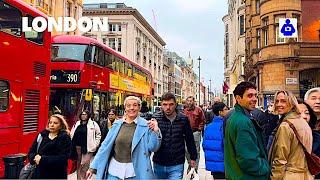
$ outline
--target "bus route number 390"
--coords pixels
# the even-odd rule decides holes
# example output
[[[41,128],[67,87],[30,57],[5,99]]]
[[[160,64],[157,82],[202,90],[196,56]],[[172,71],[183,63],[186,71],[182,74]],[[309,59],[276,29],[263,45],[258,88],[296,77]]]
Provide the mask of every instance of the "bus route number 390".
[[[73,74],[67,73],[69,74],[66,74],[67,79],[65,80],[69,83],[76,83],[78,80],[78,74],[75,74],[71,73]]]

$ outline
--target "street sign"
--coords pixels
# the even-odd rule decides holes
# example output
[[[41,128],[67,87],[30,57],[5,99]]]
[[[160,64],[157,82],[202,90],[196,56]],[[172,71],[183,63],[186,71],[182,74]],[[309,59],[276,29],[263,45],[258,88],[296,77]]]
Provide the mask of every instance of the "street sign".
[[[280,38],[298,38],[297,20],[296,18],[280,18],[279,21],[279,34]]]
[[[286,85],[294,85],[298,84],[298,79],[296,78],[286,78]]]

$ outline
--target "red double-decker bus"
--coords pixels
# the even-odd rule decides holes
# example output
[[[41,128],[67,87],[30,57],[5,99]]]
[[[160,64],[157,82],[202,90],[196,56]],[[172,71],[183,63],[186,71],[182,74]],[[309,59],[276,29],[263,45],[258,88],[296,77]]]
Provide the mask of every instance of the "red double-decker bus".
[[[107,109],[112,108],[116,109],[119,115],[124,113],[123,102],[126,96],[133,95],[137,96],[151,104],[152,88],[152,77],[149,71],[121,55],[112,49],[94,39],[82,36],[75,36],[61,35],[53,37],[52,42],[52,49],[51,83],[50,110],[60,109],[71,125],[78,119],[79,112],[84,109],[89,109],[94,115],[94,120],[98,121],[105,117]],[[92,91],[92,99],[90,97]]]
[[[3,157],[10,154],[23,153],[27,153],[35,137],[39,131],[44,129],[46,125],[48,116],[50,70],[50,58],[51,36],[47,31],[40,33],[34,31],[26,32],[22,32],[22,17],[29,17],[29,27],[34,17],[41,16],[47,18],[44,14],[25,3],[19,0],[0,0],[0,92],[0,155],[1,159],[0,164],[0,177],[4,176],[4,168]]]

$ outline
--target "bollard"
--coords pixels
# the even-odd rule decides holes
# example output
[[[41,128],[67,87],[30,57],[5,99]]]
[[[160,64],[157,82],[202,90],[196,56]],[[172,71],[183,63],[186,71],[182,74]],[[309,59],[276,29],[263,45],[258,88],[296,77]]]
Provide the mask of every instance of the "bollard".
[[[18,179],[21,170],[24,166],[24,162],[27,157],[27,155],[25,154],[13,154],[11,155],[10,155],[3,157],[3,159],[5,166],[5,179]]]

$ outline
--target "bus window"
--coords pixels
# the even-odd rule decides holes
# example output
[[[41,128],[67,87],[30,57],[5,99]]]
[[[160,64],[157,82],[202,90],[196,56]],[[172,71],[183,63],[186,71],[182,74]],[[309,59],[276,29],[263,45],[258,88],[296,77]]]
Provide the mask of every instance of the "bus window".
[[[103,49],[99,48],[101,47],[96,47],[95,55],[95,59],[94,63],[95,63],[101,66],[104,66],[104,53]]]
[[[2,1],[0,1],[0,31],[16,36],[21,36],[22,19],[22,15],[20,11],[17,9],[7,4]]]
[[[89,51],[88,45],[74,44],[53,44],[51,50],[51,61],[88,61],[87,58],[91,56],[89,54],[88,56],[90,49]]]
[[[109,93],[108,94],[108,98],[107,103],[108,101],[107,107],[110,109],[116,109],[117,107],[118,102],[117,104],[117,98],[115,93],[111,92]]]
[[[100,112],[100,98],[99,94],[96,94],[96,92],[93,96],[93,111],[92,109],[93,115],[93,120],[97,122],[100,120],[100,116],[99,118]]]
[[[37,43],[38,44],[43,44],[43,32],[37,32],[32,29],[33,30],[25,32],[25,38],[30,41],[33,42]],[[32,22],[34,18],[35,17],[33,17],[29,15],[27,15],[28,19],[28,26],[30,27],[32,26]]]
[[[95,46],[93,46],[92,51],[92,59],[91,57],[92,61],[91,62],[95,64],[97,64],[97,47]]]
[[[120,68],[119,71],[120,73],[124,74],[124,70],[125,62],[121,59],[117,58],[119,59],[119,64],[120,62],[119,67]]]
[[[111,56],[111,54],[109,52],[105,51],[105,66],[109,68],[113,69],[113,62],[111,58],[112,57],[114,56]]]
[[[127,65],[127,74],[129,77],[133,77],[133,75],[132,64],[128,63],[126,63]]]
[[[119,73],[120,65],[120,59],[118,57],[114,56],[115,67],[114,71],[118,71]]]
[[[1,81],[0,79],[0,112],[5,111],[8,109],[9,101],[9,86],[8,82],[4,81]]]
[[[112,63],[112,70],[117,71],[117,63],[114,55],[112,54],[110,54],[110,60]]]

